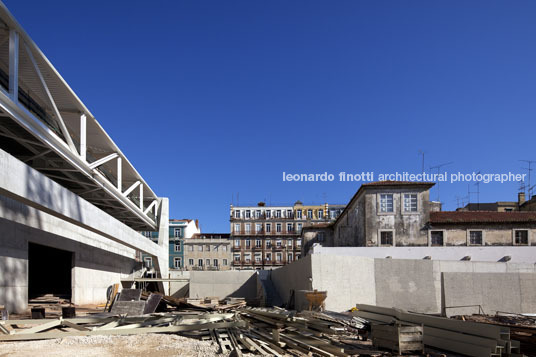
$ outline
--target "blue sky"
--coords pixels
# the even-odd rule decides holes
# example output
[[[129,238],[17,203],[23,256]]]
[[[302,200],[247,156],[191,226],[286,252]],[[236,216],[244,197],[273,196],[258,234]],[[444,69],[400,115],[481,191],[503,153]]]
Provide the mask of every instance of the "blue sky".
[[[532,1],[218,1],[40,1],[7,0],[3,1],[159,196],[170,197],[170,215],[175,218],[199,218],[203,232],[228,232],[229,204],[239,195],[239,204],[254,204],[262,200],[276,204],[291,204],[299,199],[307,203],[346,203],[357,189],[360,183],[335,182],[282,182],[282,172],[305,173],[373,171],[377,174],[399,171],[420,172],[421,166],[420,149],[425,151],[425,168],[450,161],[454,163],[443,168],[450,172],[523,172],[520,159],[536,160],[534,137],[536,113],[536,2]],[[515,200],[518,183],[480,184],[480,201]],[[456,209],[456,197],[467,196],[467,184],[441,184],[440,197],[445,209]],[[531,181],[536,184],[536,170]]]

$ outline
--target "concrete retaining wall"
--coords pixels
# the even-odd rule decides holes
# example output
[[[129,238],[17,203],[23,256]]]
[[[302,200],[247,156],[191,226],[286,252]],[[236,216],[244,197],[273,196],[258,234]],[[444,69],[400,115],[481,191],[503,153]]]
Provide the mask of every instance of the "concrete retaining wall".
[[[343,311],[354,307],[356,302],[389,307],[396,307],[412,311],[426,313],[442,313],[446,306],[475,304],[482,305],[487,313],[493,313],[497,310],[518,313],[527,313],[536,312],[536,270],[534,264],[524,263],[507,263],[456,261],[446,261],[399,259],[384,259],[346,255],[314,254],[272,272],[272,278],[279,294],[288,300],[288,289],[315,289],[329,292],[325,304],[326,310]],[[448,314],[460,313],[454,310]]]
[[[248,301],[257,301],[262,294],[259,291],[257,271],[190,271],[189,297],[194,298],[215,297],[222,299],[229,297],[244,297]]]

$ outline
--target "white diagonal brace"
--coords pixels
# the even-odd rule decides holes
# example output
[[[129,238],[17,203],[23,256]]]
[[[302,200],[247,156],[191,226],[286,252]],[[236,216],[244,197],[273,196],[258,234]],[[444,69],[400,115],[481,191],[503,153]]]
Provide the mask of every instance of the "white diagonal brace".
[[[9,34],[9,94],[11,98],[15,103],[18,102],[18,86],[19,64],[19,36],[17,31],[12,29]]]
[[[125,191],[123,193],[124,196],[128,196],[128,194],[130,194],[137,186],[141,184],[141,181],[137,181],[134,183]]]
[[[143,210],[143,185],[142,183],[139,187],[139,208],[142,212]]]
[[[42,74],[32,53],[27,44],[25,42],[25,49],[28,56],[31,62],[45,92],[52,107],[57,120],[63,135],[68,145],[73,152],[77,153],[77,150],[74,144],[67,128],[59,111],[51,94]]]
[[[157,200],[153,200],[149,205],[144,211],[144,214],[146,214],[157,204]]]
[[[92,170],[104,164],[109,161],[118,157],[119,156],[117,153],[113,153],[109,155],[91,163],[89,166]]]
[[[83,160],[86,161],[87,145],[87,118],[85,114],[81,114],[80,119],[80,155]]]

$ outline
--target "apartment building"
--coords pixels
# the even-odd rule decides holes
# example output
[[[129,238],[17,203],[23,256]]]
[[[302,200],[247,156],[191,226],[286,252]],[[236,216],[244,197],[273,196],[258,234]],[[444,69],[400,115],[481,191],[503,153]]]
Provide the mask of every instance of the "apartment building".
[[[304,227],[328,222],[332,220],[332,212],[338,212],[340,205],[335,206],[330,212],[330,205],[304,205],[301,201],[297,201],[293,206],[266,206],[264,202],[260,202],[257,206],[231,206],[230,211],[232,251],[232,264],[235,269],[270,269],[290,263],[301,257],[302,243],[300,235]]]
[[[183,240],[184,248],[184,270],[227,270],[231,269],[231,242],[229,233],[196,233],[191,238]]]
[[[188,239],[200,233],[200,229],[198,220],[186,219],[171,219],[169,222],[169,269],[184,269],[184,239]],[[144,231],[142,234],[153,241],[158,243],[158,232]],[[153,266],[153,257],[143,254],[142,259],[146,267],[151,269]]]

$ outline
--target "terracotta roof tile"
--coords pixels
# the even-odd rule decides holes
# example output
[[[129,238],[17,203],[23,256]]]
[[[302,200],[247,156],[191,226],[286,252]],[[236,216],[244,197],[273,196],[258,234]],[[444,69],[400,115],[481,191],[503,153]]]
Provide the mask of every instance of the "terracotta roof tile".
[[[505,212],[483,211],[446,211],[442,212],[430,212],[430,223],[435,224],[448,224],[471,223],[536,223],[536,212]]]

